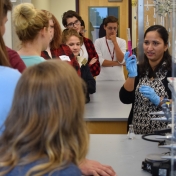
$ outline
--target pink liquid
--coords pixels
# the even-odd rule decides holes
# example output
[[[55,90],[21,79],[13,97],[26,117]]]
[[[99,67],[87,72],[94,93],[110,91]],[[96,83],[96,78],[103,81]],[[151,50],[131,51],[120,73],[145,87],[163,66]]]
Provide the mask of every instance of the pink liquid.
[[[131,41],[128,41],[128,50],[130,53],[131,56],[132,54],[132,45]]]

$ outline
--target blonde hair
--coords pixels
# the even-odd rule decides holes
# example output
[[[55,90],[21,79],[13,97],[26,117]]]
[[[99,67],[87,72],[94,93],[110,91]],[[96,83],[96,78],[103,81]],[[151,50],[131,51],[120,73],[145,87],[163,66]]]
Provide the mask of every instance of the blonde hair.
[[[16,6],[15,7],[13,11],[13,20],[16,32],[20,41],[24,42],[29,41],[31,41],[35,39],[39,31],[45,27],[47,27],[48,29],[49,23],[49,19],[45,14],[45,13],[40,10],[35,9],[32,3],[23,3]]]
[[[0,165],[3,170],[0,175],[3,175],[7,173],[12,169],[19,164],[26,164],[43,158],[47,158],[46,162],[35,166],[30,169],[26,175],[43,175],[47,173],[50,173],[54,170],[63,168],[71,162],[77,164],[86,156],[88,145],[88,135],[85,123],[83,118],[84,114],[85,99],[84,92],[85,85],[72,66],[65,62],[57,60],[57,61],[52,60],[50,61],[44,62],[28,68],[24,71],[17,85],[11,110],[5,122],[5,129],[0,139]],[[8,168],[5,171],[4,168]]]
[[[65,44],[66,44],[67,40],[68,41],[70,37],[74,36],[78,38],[79,38],[81,46],[83,44],[83,40],[82,36],[80,36],[78,32],[74,29],[72,28],[67,29],[63,30],[62,35],[62,43]]]

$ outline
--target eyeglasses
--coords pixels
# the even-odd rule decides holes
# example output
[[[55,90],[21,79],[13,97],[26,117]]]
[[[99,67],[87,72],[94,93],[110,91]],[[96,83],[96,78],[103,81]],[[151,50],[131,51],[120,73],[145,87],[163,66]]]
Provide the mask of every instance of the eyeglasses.
[[[113,30],[117,31],[117,27],[107,27],[108,30]]]
[[[69,27],[74,27],[75,24],[77,26],[81,24],[79,20],[77,20],[73,23],[70,23],[66,26]]]

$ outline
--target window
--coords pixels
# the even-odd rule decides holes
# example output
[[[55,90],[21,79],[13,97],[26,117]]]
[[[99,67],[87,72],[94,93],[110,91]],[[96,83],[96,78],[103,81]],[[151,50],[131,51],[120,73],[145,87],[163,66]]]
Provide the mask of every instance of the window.
[[[120,8],[118,7],[89,7],[89,33],[88,35],[90,39],[91,39],[94,43],[95,39],[99,38],[99,34],[100,26],[102,23],[104,18],[106,18],[108,16],[114,16],[119,19],[119,12]],[[118,34],[116,35],[119,35],[119,31],[118,29]],[[120,24],[120,21],[119,22]]]

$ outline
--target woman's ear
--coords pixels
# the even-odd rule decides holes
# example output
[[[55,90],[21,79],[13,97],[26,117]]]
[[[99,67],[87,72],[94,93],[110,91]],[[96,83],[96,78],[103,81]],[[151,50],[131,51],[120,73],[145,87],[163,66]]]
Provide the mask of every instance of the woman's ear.
[[[42,35],[43,35],[45,30],[44,29],[45,27],[41,29],[39,33]]]
[[[40,30],[41,35],[44,36],[45,34],[49,29],[46,27],[44,27],[44,28]]]
[[[166,44],[164,50],[165,52],[168,48],[168,44]]]

